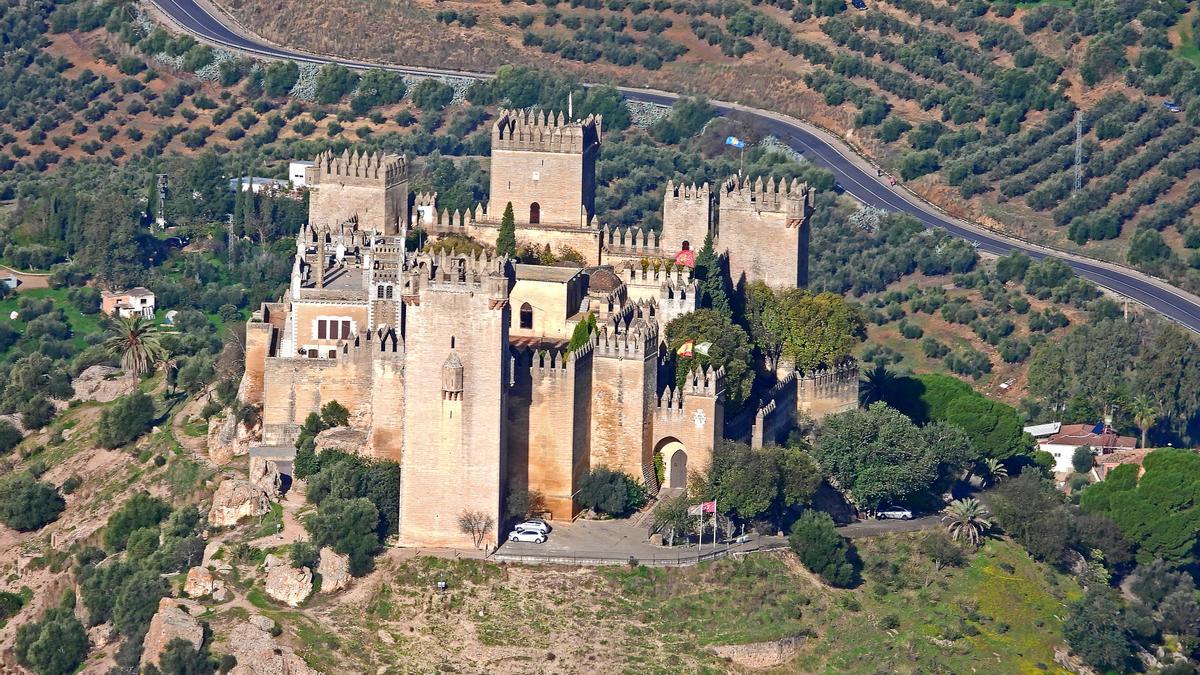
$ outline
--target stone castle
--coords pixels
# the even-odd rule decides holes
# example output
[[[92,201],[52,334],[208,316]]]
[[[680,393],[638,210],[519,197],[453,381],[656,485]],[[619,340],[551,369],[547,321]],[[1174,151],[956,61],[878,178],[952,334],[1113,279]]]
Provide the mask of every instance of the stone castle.
[[[467,213],[437,211],[436,195],[409,194],[409,168],[400,156],[321,153],[306,174],[311,193],[309,222],[299,234],[290,287],[282,301],[264,304],[247,325],[244,400],[263,405],[262,441],[250,454],[286,465],[305,417],[334,399],[351,411],[351,425],[366,436],[365,453],[401,463],[399,542],[411,546],[468,546],[472,537],[459,529],[458,516],[467,510],[489,514],[501,529],[507,494],[524,489],[540,491],[552,518],[569,520],[580,511],[573,498],[585,473],[602,465],[642,478],[652,489],[684,487],[689,472],[704,470],[718,441],[727,435],[722,370],[690,371],[677,388],[663,341],[667,322],[698,307],[698,286],[687,267],[645,263],[697,248],[712,231],[736,281],[791,287],[805,284],[811,189],[799,182],[729,180],[716,191],[707,186],[669,184],[664,201],[661,233],[604,227],[595,212],[595,164],[601,147],[601,118],[571,120],[541,112],[502,111],[493,125],[490,200]],[[780,441],[800,413],[818,415],[857,403],[857,369],[851,364],[818,373],[786,373],[757,408],[752,407],[739,434],[757,444]],[[517,243],[570,248],[586,257],[585,267],[523,265],[501,256],[406,250],[406,233],[412,226],[440,236],[456,234],[494,243],[508,203],[514,205]],[[571,341],[585,321],[596,329]]]

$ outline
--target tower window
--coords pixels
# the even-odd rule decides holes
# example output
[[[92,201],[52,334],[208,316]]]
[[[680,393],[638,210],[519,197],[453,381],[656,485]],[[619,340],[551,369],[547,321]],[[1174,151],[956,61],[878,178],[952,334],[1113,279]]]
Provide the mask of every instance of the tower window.
[[[522,329],[533,329],[533,311],[531,305],[528,303],[523,303],[519,312],[519,327]]]
[[[455,337],[451,335],[450,345],[451,349],[455,349]]]
[[[687,239],[682,242],[682,251],[686,251],[690,250],[690,243]]]
[[[392,299],[393,297],[393,288],[390,284],[386,288],[386,299]]]
[[[377,299],[383,299],[384,297],[384,285],[383,287],[382,285],[378,287],[377,292]]]
[[[540,223],[540,205],[536,202],[530,203],[529,224],[536,224]]]

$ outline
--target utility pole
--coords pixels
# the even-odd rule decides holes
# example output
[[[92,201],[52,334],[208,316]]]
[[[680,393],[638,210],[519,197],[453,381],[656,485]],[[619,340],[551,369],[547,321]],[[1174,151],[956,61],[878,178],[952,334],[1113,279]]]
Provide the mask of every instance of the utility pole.
[[[1074,183],[1073,192],[1077,192],[1081,189],[1082,181],[1082,112],[1078,109],[1075,113],[1075,152],[1074,175]]]

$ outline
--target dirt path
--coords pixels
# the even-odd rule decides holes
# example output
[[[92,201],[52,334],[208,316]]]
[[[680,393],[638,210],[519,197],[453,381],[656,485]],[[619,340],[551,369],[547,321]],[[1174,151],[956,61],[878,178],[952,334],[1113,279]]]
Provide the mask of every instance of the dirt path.
[[[0,277],[14,276],[18,280],[19,284],[17,290],[23,290],[49,288],[49,274],[34,274],[21,272],[6,266],[0,265]]]

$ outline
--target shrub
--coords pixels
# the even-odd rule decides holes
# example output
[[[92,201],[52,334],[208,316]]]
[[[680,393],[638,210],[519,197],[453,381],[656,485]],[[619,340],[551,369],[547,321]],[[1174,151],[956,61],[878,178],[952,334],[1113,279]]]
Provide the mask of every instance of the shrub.
[[[379,549],[380,541],[375,531],[380,514],[370,499],[358,498],[354,499],[327,499],[322,502],[316,513],[308,517],[305,524],[314,546],[328,546],[350,558],[350,573],[355,576],[361,576],[372,569],[371,556]]]
[[[297,541],[292,546],[290,554],[292,566],[299,568],[306,567],[315,570],[319,562],[319,549],[308,542],[304,541]]]
[[[18,663],[41,675],[64,675],[76,672],[88,652],[88,638],[84,628],[69,607],[56,607],[47,611],[39,621],[28,623],[19,627],[15,637],[14,653]]]
[[[795,523],[789,536],[789,545],[806,567],[832,585],[844,588],[853,586],[857,580],[854,551],[850,542],[839,535],[830,516],[826,513],[814,510],[808,510]]]
[[[124,549],[132,532],[141,528],[155,527],[172,512],[170,508],[165,502],[143,491],[137,493],[108,518],[104,534],[104,545],[111,551],[119,551]]]
[[[10,451],[20,443],[23,437],[19,430],[9,422],[4,420],[0,420],[0,453],[6,453]]]
[[[601,513],[619,517],[631,513],[645,504],[647,497],[645,489],[636,479],[624,473],[601,466],[591,470],[581,481],[577,499],[582,508],[589,508]]]
[[[36,530],[55,520],[65,507],[65,501],[54,488],[37,480],[27,472],[11,477],[0,484],[0,520],[10,527],[19,531],[29,531]]]
[[[435,79],[421,80],[413,89],[412,96],[413,103],[423,111],[432,112],[440,111],[450,104],[453,99],[454,91],[451,86]]]
[[[135,391],[134,393],[121,397],[109,408],[102,412],[96,437],[98,444],[106,448],[117,448],[135,440],[151,427],[156,414],[153,399],[143,392]]]

